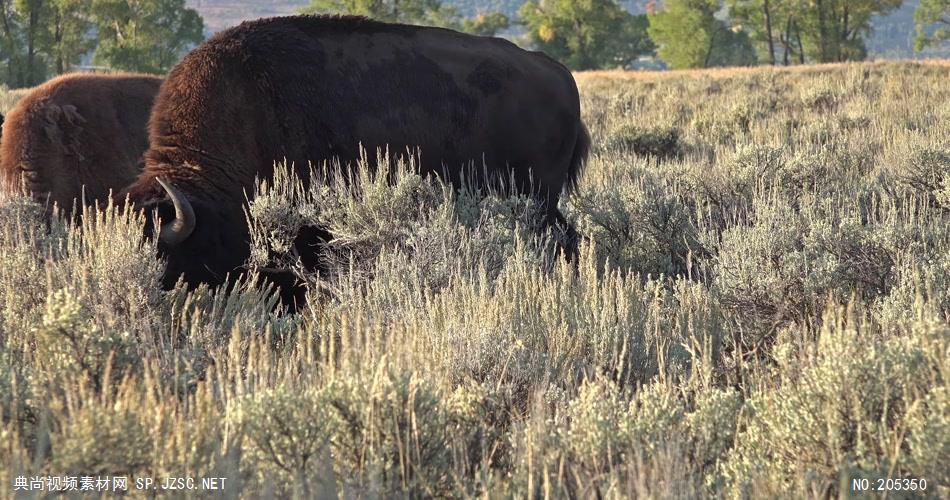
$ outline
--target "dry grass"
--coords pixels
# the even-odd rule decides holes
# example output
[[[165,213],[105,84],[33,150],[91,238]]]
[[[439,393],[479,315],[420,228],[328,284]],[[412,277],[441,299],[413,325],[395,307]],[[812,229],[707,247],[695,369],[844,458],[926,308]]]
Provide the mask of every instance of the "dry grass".
[[[824,498],[850,495],[853,479],[925,478],[927,490],[890,492],[889,498],[950,497],[950,149],[950,66],[944,63],[869,63],[790,69],[747,69],[650,77],[585,74],[579,78],[585,117],[596,146],[575,194],[561,206],[585,238],[577,262],[569,264],[552,256],[551,235],[537,237],[538,208],[533,201],[498,189],[487,197],[455,192],[403,165],[390,176],[362,172],[359,183],[301,186],[285,176],[260,186],[252,208],[255,265],[289,265],[287,241],[301,224],[321,224],[339,237],[325,247],[329,271],[317,277],[308,309],[292,316],[276,310],[274,295],[245,281],[228,290],[159,291],[155,247],[139,240],[142,217],[112,209],[84,217],[81,228],[44,218],[41,209],[16,195],[0,200],[0,473],[7,495],[17,475],[97,475],[227,477],[226,494],[236,498],[416,497],[461,498]],[[166,493],[203,498],[208,492]]]
[[[675,70],[663,71],[640,71],[606,70],[574,72],[575,79],[579,81],[600,80],[652,80],[677,79],[686,77],[718,79],[774,73],[812,74],[825,73],[839,73],[846,64],[835,63],[821,64],[766,67],[760,66]],[[911,72],[914,65],[919,65],[945,67],[950,66],[950,60],[944,59],[927,59],[905,62],[884,61],[876,63],[851,63],[854,67],[867,68],[877,65],[881,67],[892,67],[896,64],[905,65]]]

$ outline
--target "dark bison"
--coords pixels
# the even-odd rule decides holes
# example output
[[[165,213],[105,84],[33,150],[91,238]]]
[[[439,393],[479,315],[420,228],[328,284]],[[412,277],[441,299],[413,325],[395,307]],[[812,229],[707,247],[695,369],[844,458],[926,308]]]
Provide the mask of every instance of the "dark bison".
[[[147,122],[152,104],[161,84],[160,77],[126,74],[108,75],[71,74],[53,79],[38,87],[21,99],[7,115],[0,141],[0,175],[5,191],[19,189],[24,180],[27,190],[39,201],[55,202],[65,209],[71,208],[74,199],[80,199],[84,191],[87,202],[106,201],[110,190],[117,192],[133,182],[141,171],[143,154],[148,147]]]
[[[446,174],[454,183],[471,161],[491,175],[506,177],[511,170],[524,191],[532,188],[546,201],[548,223],[564,222],[556,204],[563,188],[572,184],[587,153],[590,139],[581,121],[577,87],[570,71],[544,54],[522,50],[506,40],[464,34],[445,29],[381,23],[358,17],[296,16],[249,21],[214,36],[185,57],[167,76],[152,111],[144,172],[127,191],[138,207],[158,210],[162,220],[159,247],[167,259],[166,287],[183,274],[188,283],[222,283],[226,273],[241,266],[249,254],[248,232],[243,208],[256,176],[271,177],[275,160],[285,159],[299,166],[336,157],[345,163],[359,159],[361,145],[372,155],[376,148],[388,146],[392,151],[420,150],[422,173]]]

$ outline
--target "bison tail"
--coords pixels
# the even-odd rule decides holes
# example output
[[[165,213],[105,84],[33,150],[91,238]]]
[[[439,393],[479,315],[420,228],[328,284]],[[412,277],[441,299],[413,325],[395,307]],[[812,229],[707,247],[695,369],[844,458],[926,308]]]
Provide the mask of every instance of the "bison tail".
[[[573,192],[576,188],[577,179],[581,173],[587,159],[591,145],[591,139],[587,129],[583,122],[579,121],[579,127],[570,163],[568,167],[567,188],[568,193]]]

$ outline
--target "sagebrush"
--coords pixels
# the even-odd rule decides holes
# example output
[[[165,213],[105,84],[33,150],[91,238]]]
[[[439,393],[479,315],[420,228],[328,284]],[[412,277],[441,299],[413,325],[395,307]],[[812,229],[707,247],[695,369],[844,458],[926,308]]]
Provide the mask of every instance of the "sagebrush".
[[[309,166],[282,166],[275,180],[261,183],[249,211],[254,249],[249,265],[298,271],[291,241],[301,226],[320,226],[335,236],[320,249],[327,267],[305,277],[311,287],[307,306],[297,314],[284,313],[275,294],[249,275],[226,290],[160,291],[161,265],[152,242],[141,237],[146,216],[115,207],[84,213],[81,224],[70,223],[19,196],[0,200],[0,477],[9,496],[15,476],[94,475],[228,477],[226,493],[235,498],[294,497],[822,498],[851,494],[852,478],[926,478],[927,490],[891,492],[896,497],[950,497],[950,101],[950,66],[868,62],[796,71],[693,72],[661,79],[579,76],[585,119],[596,144],[576,191],[561,206],[584,239],[572,263],[559,253],[557,232],[539,233],[541,207],[501,186],[458,190],[415,173],[411,160],[389,158],[390,169],[342,180],[314,164],[315,181],[305,188],[287,169],[307,175]]]

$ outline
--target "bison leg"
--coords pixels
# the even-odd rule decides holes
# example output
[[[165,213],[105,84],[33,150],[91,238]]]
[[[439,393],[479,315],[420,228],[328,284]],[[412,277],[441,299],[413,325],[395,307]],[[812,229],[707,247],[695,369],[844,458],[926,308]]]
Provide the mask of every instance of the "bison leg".
[[[575,261],[578,254],[579,236],[572,224],[567,220],[557,206],[558,196],[550,196],[545,204],[545,215],[542,227],[543,230],[553,229],[558,238],[560,248],[569,261]]]
[[[332,235],[326,229],[314,226],[303,226],[294,241],[294,246],[298,250],[301,262],[306,270],[311,271],[327,271],[321,258],[321,250],[326,243],[332,240]]]

